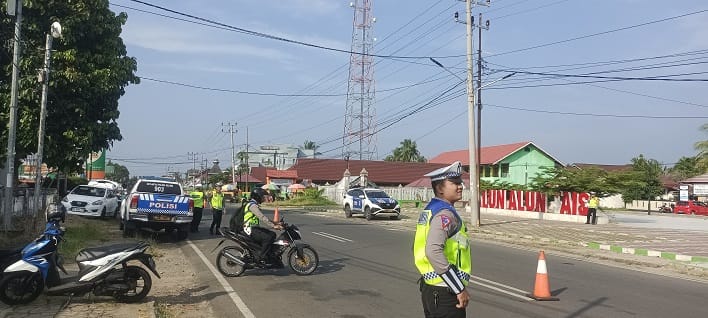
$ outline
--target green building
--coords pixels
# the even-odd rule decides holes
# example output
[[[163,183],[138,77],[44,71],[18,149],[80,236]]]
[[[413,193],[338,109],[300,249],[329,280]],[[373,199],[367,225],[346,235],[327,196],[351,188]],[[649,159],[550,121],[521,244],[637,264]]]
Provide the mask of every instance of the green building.
[[[480,151],[480,178],[486,181],[493,182],[497,181],[523,185],[527,184],[545,167],[562,167],[564,164],[530,141],[519,142],[519,143],[482,147]],[[427,162],[432,163],[449,164],[459,160],[468,172],[469,170],[469,149],[444,152],[433,158]]]

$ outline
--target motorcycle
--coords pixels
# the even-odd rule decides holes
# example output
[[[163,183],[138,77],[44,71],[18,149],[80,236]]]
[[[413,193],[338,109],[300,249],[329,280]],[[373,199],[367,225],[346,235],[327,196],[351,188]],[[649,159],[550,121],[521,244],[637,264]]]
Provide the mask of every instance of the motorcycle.
[[[9,266],[22,259],[22,253],[23,247],[19,247],[21,248],[17,248],[0,250],[0,282],[4,276],[4,270]],[[58,241],[63,241],[63,236],[65,229],[59,226],[59,222],[63,222],[62,214],[51,214],[48,218],[47,223],[45,227],[45,231],[42,237],[46,236],[49,230],[53,228],[61,230],[57,233],[61,235]],[[59,261],[63,261],[60,255],[58,255]]]
[[[658,211],[661,213],[673,213],[673,209],[670,207],[666,205],[664,205],[660,207],[659,206]]]
[[[218,270],[227,277],[237,277],[242,275],[246,269],[260,268],[260,269],[283,268],[282,258],[285,254],[289,268],[297,275],[311,275],[316,269],[319,262],[318,254],[309,244],[302,242],[299,229],[294,225],[281,222],[284,230],[276,239],[270,248],[265,263],[256,262],[255,256],[260,249],[260,245],[253,241],[250,236],[242,231],[237,232],[225,227],[219,230],[223,238],[212,251],[213,252],[226,241],[231,241],[236,244],[223,247],[218,254],[216,260]]]
[[[63,261],[57,250],[59,242],[63,240],[64,229],[58,225],[64,218],[64,212],[51,214],[43,235],[23,248],[21,252],[21,259],[7,267],[3,272],[4,276],[0,282],[0,301],[9,305],[27,304],[35,300],[47,286],[46,295],[81,295],[90,292],[98,296],[111,296],[119,301],[127,303],[140,301],[149,293],[152,283],[150,274],[141,267],[127,264],[132,260],[140,261],[159,278],[152,255],[144,253],[150,245],[145,242],[82,249],[75,258],[79,268],[79,275],[71,277],[60,277],[59,270],[68,275],[63,266]]]

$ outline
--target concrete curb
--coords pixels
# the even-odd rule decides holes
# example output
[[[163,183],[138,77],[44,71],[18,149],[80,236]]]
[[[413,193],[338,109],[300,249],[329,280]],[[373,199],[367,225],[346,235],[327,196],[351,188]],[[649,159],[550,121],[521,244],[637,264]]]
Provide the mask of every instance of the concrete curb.
[[[581,246],[587,247],[593,249],[605,250],[623,254],[628,254],[642,256],[657,257],[665,259],[685,262],[698,263],[708,263],[708,257],[684,255],[669,252],[665,252],[640,248],[628,248],[615,245],[603,244],[595,242],[589,242],[587,243],[580,243]]]

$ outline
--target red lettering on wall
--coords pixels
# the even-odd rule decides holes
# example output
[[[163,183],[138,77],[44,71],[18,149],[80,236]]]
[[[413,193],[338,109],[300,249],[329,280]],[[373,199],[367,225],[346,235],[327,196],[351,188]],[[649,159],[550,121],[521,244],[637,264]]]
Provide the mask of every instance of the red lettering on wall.
[[[536,195],[537,199],[536,202],[536,208],[533,210],[540,212],[546,212],[546,202],[547,198],[546,195],[540,192],[537,192]]]
[[[526,211],[534,211],[541,212],[536,209],[536,206],[537,192],[524,192],[524,207]]]
[[[580,215],[586,216],[588,212],[588,208],[586,207],[586,203],[589,199],[589,197],[588,193],[580,193],[578,196],[578,210]]]
[[[514,190],[510,190],[509,193],[509,203],[508,209],[511,210],[518,210],[518,205],[517,192],[519,191]]]
[[[505,209],[506,198],[506,190],[495,190],[496,193],[495,208],[500,209]]]
[[[561,207],[559,213],[562,214],[571,214],[571,202],[570,193],[568,192],[562,192],[561,195]]]

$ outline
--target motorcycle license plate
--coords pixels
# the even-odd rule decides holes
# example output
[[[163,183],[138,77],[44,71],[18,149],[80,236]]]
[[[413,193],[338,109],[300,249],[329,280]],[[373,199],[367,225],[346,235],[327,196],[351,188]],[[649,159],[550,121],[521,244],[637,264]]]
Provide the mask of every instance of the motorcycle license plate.
[[[167,215],[155,215],[153,218],[153,220],[158,221],[170,221],[171,219],[171,217]]]

